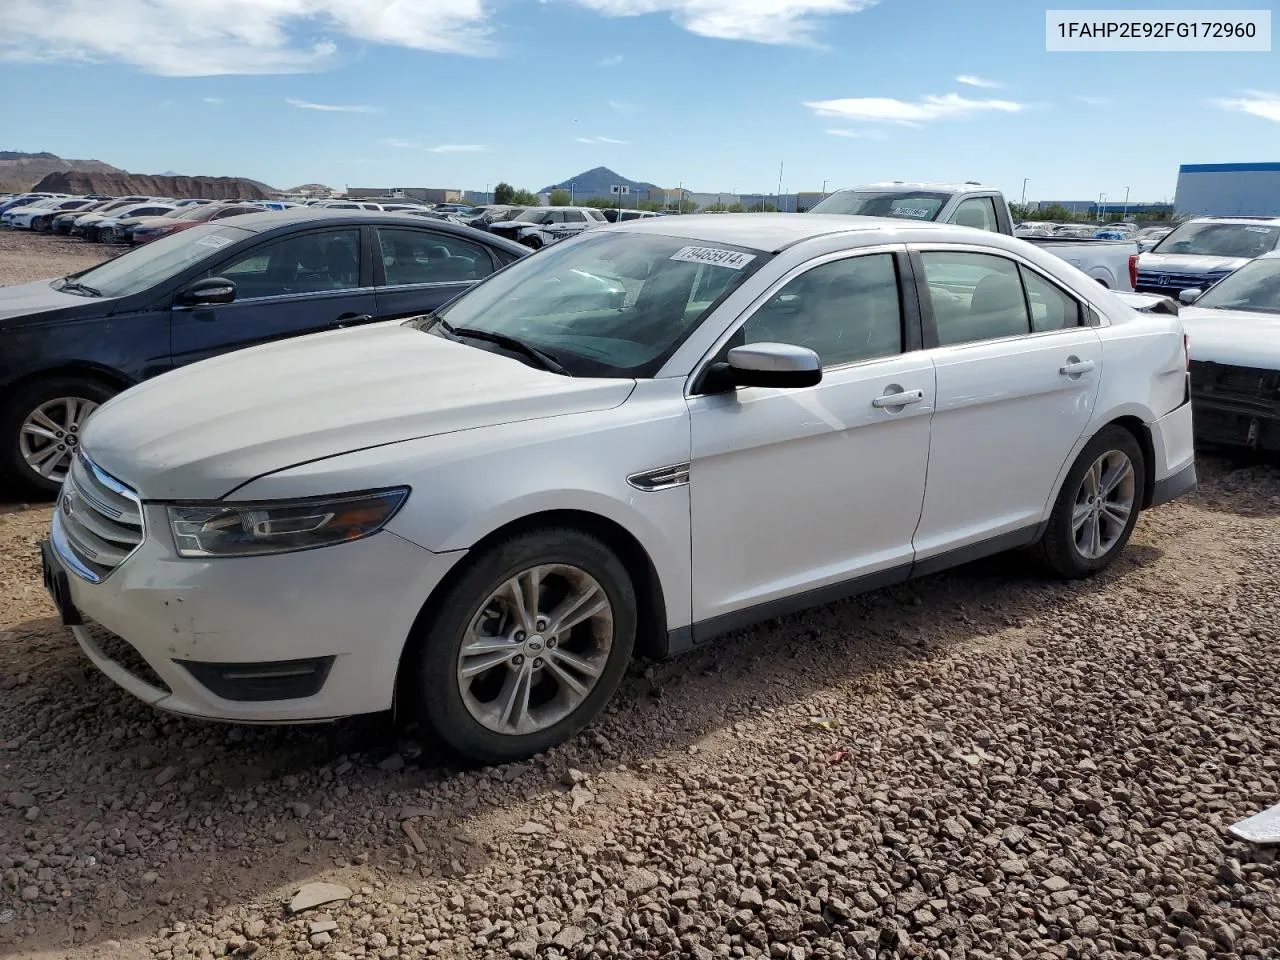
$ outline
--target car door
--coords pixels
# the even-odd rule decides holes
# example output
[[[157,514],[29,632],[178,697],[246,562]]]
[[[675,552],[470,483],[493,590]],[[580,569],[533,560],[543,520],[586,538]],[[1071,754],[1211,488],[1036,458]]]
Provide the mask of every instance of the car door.
[[[213,266],[203,275],[224,277],[236,283],[236,298],[231,303],[190,307],[175,303],[172,309],[171,338],[174,365],[181,365],[259,343],[336,328],[367,320],[377,311],[370,266],[362,255],[362,236],[359,226],[303,231],[264,241]],[[221,239],[211,236],[201,241]]]
[[[1043,273],[1015,256],[955,247],[922,245],[913,253],[923,310],[925,337],[937,374],[937,408],[933,415],[927,490],[920,525],[914,540],[921,573],[940,566],[951,552],[970,548],[974,556],[1027,542],[1034,537],[1064,463],[1090,421],[1102,371],[1102,345],[1087,307]]]
[[[869,587],[907,579],[913,558],[911,539],[920,518],[929,453],[929,424],[934,405],[934,375],[930,355],[920,350],[917,304],[904,248],[879,248],[824,257],[792,272],[767,292],[714,357],[743,342],[784,342],[814,348],[824,364],[819,384],[797,389],[750,387],[727,393],[691,396],[691,507],[694,620],[726,624],[751,621],[764,605],[795,603],[798,596],[820,601],[826,590],[847,591],[850,580]]]
[[[376,314],[383,319],[412,315],[435,310],[492,273],[496,267],[493,258],[484,246],[447,232],[420,228],[378,226],[376,248],[381,256],[375,266]]]

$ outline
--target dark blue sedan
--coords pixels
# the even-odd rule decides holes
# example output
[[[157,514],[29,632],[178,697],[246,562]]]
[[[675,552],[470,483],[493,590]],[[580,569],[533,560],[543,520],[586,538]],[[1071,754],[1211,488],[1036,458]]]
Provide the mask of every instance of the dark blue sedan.
[[[271,340],[432,311],[529,250],[518,244],[462,226],[394,213],[303,208],[291,211],[257,214],[197,226],[68,277],[0,289],[0,487],[53,492],[63,479],[85,418],[117,391],[179,366]]]

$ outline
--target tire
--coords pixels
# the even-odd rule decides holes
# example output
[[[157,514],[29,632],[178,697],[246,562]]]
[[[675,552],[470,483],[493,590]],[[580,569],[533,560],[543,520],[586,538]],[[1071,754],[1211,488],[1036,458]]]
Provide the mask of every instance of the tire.
[[[460,754],[485,764],[509,762],[535,755],[569,739],[594,719],[609,702],[623,678],[634,647],[637,618],[635,589],[623,563],[607,545],[591,535],[570,527],[547,527],[512,536],[469,560],[444,591],[429,621],[420,627],[413,658],[405,660],[412,670],[408,690],[424,723]],[[524,634],[514,604],[498,596],[510,583],[520,583],[523,597],[539,594],[538,614],[555,614],[557,604],[574,596],[587,597],[577,610],[596,610],[602,593],[608,609],[573,625],[561,634]],[[463,646],[469,641],[489,644],[468,662],[475,675],[462,678]],[[503,704],[514,704],[526,727],[522,733],[503,716]],[[541,587],[530,587],[529,570],[541,569]],[[567,675],[584,688],[580,694],[561,679]],[[576,669],[590,666],[596,677],[591,687],[590,673]],[[531,625],[545,630],[545,618]],[[566,656],[574,658],[575,666],[566,666]]]
[[[520,240],[519,242],[524,245],[535,251],[541,249],[544,245],[542,240],[536,236],[530,236]]]
[[[1088,577],[1110,566],[1122,552],[1133,531],[1145,495],[1145,459],[1141,446],[1127,429],[1112,425],[1102,428],[1084,448],[1064,480],[1044,535],[1037,546],[1041,561],[1056,575],[1069,579]],[[1104,497],[1090,500],[1100,479]],[[1121,458],[1127,459],[1128,471],[1123,470]],[[1121,510],[1127,502],[1127,514]]]
[[[86,415],[83,407],[90,404],[88,412],[110,399],[116,391],[97,381],[76,377],[54,377],[21,385],[0,404],[0,477],[5,487],[16,486],[19,490],[46,496],[57,492],[72,454],[78,445],[78,436]],[[43,436],[34,436],[23,428],[42,407],[48,410],[47,418],[64,428],[70,426],[58,412],[72,413],[71,407],[58,402],[69,399],[77,403],[75,429],[64,429],[64,437],[46,440]],[[51,454],[33,466],[27,457],[36,456],[58,442],[63,443],[63,454]],[[44,476],[38,467],[49,465],[55,455],[59,459]]]
[[[35,233],[45,233],[49,231],[50,227],[50,222],[49,218],[43,217],[38,217],[32,221],[31,228]]]
[[[117,238],[116,233],[114,228],[99,229],[96,233],[96,238],[97,242],[107,244],[114,244]]]

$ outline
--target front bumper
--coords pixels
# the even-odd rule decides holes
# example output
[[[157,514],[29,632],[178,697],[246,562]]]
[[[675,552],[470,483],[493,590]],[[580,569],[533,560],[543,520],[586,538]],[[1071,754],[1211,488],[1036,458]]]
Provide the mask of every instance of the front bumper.
[[[385,710],[391,707],[401,653],[423,603],[463,552],[433,554],[388,531],[352,543],[289,554],[208,560],[179,558],[173,550],[160,506],[147,505],[149,534],[137,551],[97,584],[65,569],[65,617],[85,655],[107,676],[130,693],[159,708],[188,716],[243,722],[316,721]],[[58,545],[58,519],[55,511],[52,553],[65,568]]]
[[[1209,362],[1192,361],[1192,399],[1195,409],[1195,435],[1197,442],[1208,445],[1243,447],[1259,451],[1280,452],[1280,371],[1231,366]]]

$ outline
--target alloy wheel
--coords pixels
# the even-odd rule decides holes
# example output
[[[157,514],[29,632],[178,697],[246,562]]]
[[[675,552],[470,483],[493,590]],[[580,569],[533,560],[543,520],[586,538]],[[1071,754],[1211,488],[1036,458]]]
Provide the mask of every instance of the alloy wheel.
[[[585,570],[566,564],[547,564],[530,567],[505,580],[490,593],[467,629],[458,655],[456,676],[463,703],[472,718],[489,730],[506,735],[525,735],[545,730],[571,715],[593,691],[609,660],[614,634],[613,609],[601,584]]]
[[[1085,473],[1075,499],[1072,515],[1072,529],[1076,550],[1085,558],[1095,560],[1107,555],[1122,538],[1135,506],[1136,481],[1134,467],[1129,457],[1123,451],[1111,450],[1101,455]]]
[[[79,445],[81,432],[85,422],[99,404],[88,399],[76,397],[60,397],[46,401],[29,413],[21,426],[19,437],[20,454],[32,471],[44,478],[58,482],[64,481],[72,457]]]

